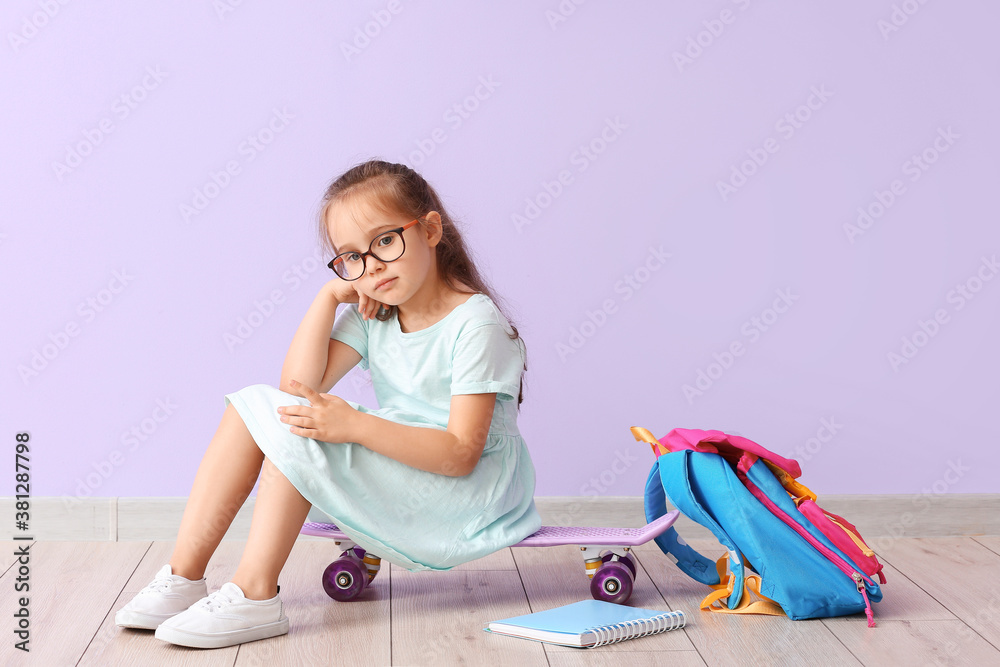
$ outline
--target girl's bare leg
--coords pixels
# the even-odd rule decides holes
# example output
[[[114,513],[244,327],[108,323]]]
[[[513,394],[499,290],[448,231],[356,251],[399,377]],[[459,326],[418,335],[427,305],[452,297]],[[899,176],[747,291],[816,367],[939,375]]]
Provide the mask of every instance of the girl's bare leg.
[[[174,551],[169,561],[173,573],[195,581],[203,576],[210,558],[253,488],[260,473],[264,456],[234,406],[230,404],[226,408],[217,431],[208,447],[197,472],[191,493],[186,504]]]
[[[248,599],[262,600],[274,597],[277,593],[277,580],[309,511],[311,505],[269,459],[265,458],[261,474],[261,480],[256,499],[248,540],[236,572],[231,581],[240,587]]]

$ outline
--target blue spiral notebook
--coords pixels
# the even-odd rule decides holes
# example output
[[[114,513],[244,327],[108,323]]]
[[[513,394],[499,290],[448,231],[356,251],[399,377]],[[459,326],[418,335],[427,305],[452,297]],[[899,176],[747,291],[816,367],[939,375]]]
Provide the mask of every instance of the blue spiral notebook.
[[[683,611],[665,611],[626,606],[599,600],[591,599],[533,613],[490,622],[483,631],[567,646],[589,648],[684,627],[686,618]]]

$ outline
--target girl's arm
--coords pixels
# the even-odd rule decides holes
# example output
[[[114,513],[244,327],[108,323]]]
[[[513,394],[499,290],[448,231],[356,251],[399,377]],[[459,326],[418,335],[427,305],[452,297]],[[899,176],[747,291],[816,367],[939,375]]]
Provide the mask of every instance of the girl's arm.
[[[445,431],[434,428],[403,425],[372,414],[356,411],[352,417],[354,421],[351,429],[355,436],[350,440],[403,463],[426,471],[451,476],[465,476],[472,472],[481,456],[492,419],[497,393],[452,395],[448,425]]]
[[[331,332],[339,303],[331,288],[332,281],[322,287],[304,317],[293,338],[282,368],[279,389],[295,395],[302,396],[301,392],[290,385],[289,380],[294,379],[311,387],[320,387],[327,368]]]

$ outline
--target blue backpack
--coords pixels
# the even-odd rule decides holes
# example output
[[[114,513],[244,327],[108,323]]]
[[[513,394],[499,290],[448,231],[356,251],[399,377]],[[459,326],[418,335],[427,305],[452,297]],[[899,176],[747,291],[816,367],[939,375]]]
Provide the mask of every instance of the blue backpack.
[[[875,574],[885,584],[882,566],[851,523],[816,506],[816,495],[794,479],[801,473],[795,461],[776,455],[751,440],[713,430],[675,429],[657,441],[647,429],[631,427],[636,440],[649,443],[657,457],[645,484],[644,507],[647,522],[666,514],[666,497],[686,516],[709,529],[728,551],[715,563],[687,545],[672,527],[654,541],[685,574],[715,589],[702,602],[700,608],[716,612],[785,615],[794,620],[845,615],[865,611],[869,627],[875,626],[870,603],[883,599]]]

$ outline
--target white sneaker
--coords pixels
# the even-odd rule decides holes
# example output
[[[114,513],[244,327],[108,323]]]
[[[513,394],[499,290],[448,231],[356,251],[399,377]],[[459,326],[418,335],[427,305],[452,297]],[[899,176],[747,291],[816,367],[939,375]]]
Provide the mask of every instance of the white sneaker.
[[[156,630],[154,637],[174,644],[198,648],[218,648],[286,634],[289,628],[289,621],[283,610],[283,605],[278,595],[266,600],[251,600],[246,598],[240,587],[232,582],[227,582],[218,590],[197,602],[184,611],[161,623]]]
[[[172,569],[169,562],[159,570],[152,581],[140,591],[132,600],[116,613],[115,619],[117,626],[130,628],[155,629],[160,623],[185,610],[192,604],[207,595],[207,584],[205,578],[193,581],[172,573]]]

